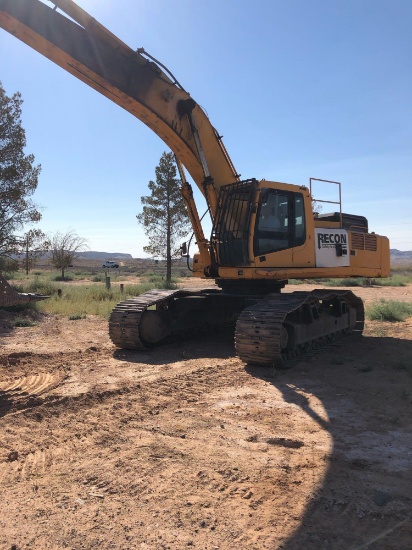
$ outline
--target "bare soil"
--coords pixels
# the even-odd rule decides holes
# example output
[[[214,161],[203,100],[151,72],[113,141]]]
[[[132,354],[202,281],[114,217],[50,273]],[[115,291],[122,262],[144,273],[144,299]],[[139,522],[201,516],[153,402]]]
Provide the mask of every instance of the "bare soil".
[[[412,546],[412,454],[411,449],[412,367],[412,318],[403,323],[368,322],[363,339],[347,339],[282,372],[248,366],[236,358],[232,339],[217,334],[140,353],[116,350],[108,338],[106,321],[93,317],[72,321],[62,317],[42,316],[33,327],[11,328],[11,313],[0,312],[0,498],[0,549],[185,549],[345,549],[409,550]],[[382,297],[412,301],[412,287],[354,289],[368,302]],[[288,291],[313,288],[300,285]]]

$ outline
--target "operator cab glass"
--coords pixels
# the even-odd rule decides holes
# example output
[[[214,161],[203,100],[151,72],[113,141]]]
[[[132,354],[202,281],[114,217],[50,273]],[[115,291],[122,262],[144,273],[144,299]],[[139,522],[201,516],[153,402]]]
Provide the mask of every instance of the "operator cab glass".
[[[305,231],[304,200],[302,194],[268,189],[262,194],[264,198],[260,204],[258,209],[256,221],[254,244],[254,254],[257,256],[290,248],[302,245],[305,241]]]

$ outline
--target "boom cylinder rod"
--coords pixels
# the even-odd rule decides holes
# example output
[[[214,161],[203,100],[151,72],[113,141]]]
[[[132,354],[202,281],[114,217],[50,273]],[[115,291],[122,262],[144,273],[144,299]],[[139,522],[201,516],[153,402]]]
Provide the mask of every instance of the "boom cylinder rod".
[[[200,159],[204,175],[204,180],[202,185],[209,211],[213,221],[214,221],[217,205],[217,196],[214,182],[209,170],[207,161],[198,130],[191,112],[187,113],[187,114],[194,139],[199,159]]]

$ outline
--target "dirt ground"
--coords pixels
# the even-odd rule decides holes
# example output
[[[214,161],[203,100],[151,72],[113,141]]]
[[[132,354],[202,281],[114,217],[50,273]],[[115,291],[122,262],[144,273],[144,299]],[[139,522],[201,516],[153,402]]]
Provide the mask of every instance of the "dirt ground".
[[[349,549],[408,550],[412,547],[412,447],[411,422],[412,394],[412,318],[403,323],[368,322],[363,339],[347,339],[283,372],[247,366],[237,359],[231,339],[213,335],[141,353],[116,350],[108,338],[106,321],[93,317],[72,321],[61,317],[43,316],[35,326],[10,329],[10,313],[0,312],[0,486],[0,549],[185,549],[274,549],[295,550]],[[375,288],[355,289],[368,302],[382,297],[412,301],[412,286],[401,288]],[[288,291],[311,288],[299,286]]]

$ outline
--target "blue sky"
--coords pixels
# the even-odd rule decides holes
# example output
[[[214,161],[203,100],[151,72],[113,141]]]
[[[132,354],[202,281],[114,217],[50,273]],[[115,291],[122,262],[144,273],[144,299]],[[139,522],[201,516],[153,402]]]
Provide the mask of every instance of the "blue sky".
[[[343,211],[368,217],[370,230],[390,237],[392,249],[412,250],[412,32],[412,1],[406,0],[221,0],[77,0],[79,5],[135,50],[141,46],[168,67],[206,112],[222,136],[236,168],[244,177],[308,185],[309,176],[342,182]],[[51,233],[71,228],[88,240],[90,250],[128,253],[141,258],[146,238],[135,217],[141,209],[140,196],[148,194],[147,183],[155,178],[155,168],[167,146],[141,122],[4,31],[0,30],[0,79],[8,95],[20,90],[23,97],[23,122],[27,138],[27,152],[33,153],[43,167],[35,199],[43,208],[42,230]],[[205,207],[198,193],[201,214]]]

